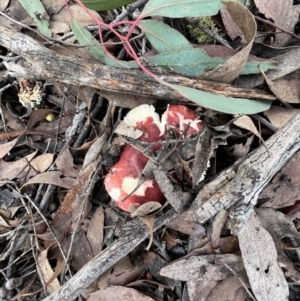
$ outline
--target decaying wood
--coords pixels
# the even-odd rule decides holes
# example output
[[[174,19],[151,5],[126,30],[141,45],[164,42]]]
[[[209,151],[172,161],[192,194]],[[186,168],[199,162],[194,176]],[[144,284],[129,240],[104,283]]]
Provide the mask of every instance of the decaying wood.
[[[94,60],[89,60],[76,57],[59,55],[47,48],[42,46],[35,40],[15,30],[0,26],[0,44],[21,56],[26,60],[26,64],[22,67],[13,63],[4,62],[7,68],[12,72],[11,75],[18,77],[27,77],[39,79],[46,79],[50,81],[59,81],[76,85],[84,85],[96,88],[102,91],[133,95],[143,97],[154,97],[177,101],[188,101],[179,92],[159,83],[153,78],[136,69],[118,69],[106,66]],[[266,92],[253,89],[242,89],[225,84],[207,81],[199,79],[192,79],[180,76],[159,76],[160,79],[170,83],[196,88],[200,90],[229,97],[234,97],[258,99],[275,100],[274,96]]]
[[[82,268],[66,283],[56,292],[42,300],[45,301],[70,301],[75,299],[82,291],[85,287],[96,279],[130,252],[148,237],[149,237],[149,229],[140,221],[135,219],[133,222],[137,223],[130,229],[136,229],[136,231],[126,236],[122,236],[111,245],[91,260]],[[160,228],[172,219],[176,217],[178,214],[175,210],[171,210],[159,217],[154,224],[154,231]]]
[[[184,214],[187,219],[203,223],[216,214],[222,209],[227,209],[232,208],[231,215],[231,220],[229,225],[233,233],[236,234],[243,229],[243,227],[257,201],[259,195],[262,190],[287,161],[294,154],[300,149],[300,113],[298,113],[282,128],[271,137],[261,146],[251,153],[236,169],[234,178],[227,183],[223,188],[215,193],[208,199],[202,199],[202,190],[200,192],[190,207]]]

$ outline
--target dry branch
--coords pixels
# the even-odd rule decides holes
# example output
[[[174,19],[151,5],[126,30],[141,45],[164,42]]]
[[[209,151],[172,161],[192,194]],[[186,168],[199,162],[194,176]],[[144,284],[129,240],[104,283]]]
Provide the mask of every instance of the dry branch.
[[[24,68],[13,63],[4,62],[8,69],[16,74],[12,73],[12,77],[23,77],[41,79],[46,79],[50,81],[58,81],[76,85],[82,85],[94,87],[102,91],[146,97],[153,97],[167,99],[177,101],[188,101],[179,92],[160,84],[153,78],[136,69],[118,69],[106,66],[94,60],[89,60],[76,57],[59,55],[47,48],[28,36],[21,33],[15,30],[0,26],[0,44],[21,56],[27,61]],[[173,84],[178,84],[189,87],[216,94],[233,97],[274,100],[274,96],[266,92],[254,89],[245,89],[238,88],[225,84],[207,81],[199,79],[192,79],[180,76],[160,76],[160,79]]]

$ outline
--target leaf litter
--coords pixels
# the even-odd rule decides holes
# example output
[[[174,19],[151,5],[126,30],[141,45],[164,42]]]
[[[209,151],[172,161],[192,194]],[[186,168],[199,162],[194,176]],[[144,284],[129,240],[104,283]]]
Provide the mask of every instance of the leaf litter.
[[[41,99],[29,98],[33,103],[25,104],[17,101],[22,96],[14,80],[21,82],[22,74],[9,76],[12,63],[24,71],[22,64],[9,62],[11,48],[1,46],[0,95],[1,99],[0,168],[1,181],[0,232],[3,238],[0,258],[2,262],[1,292],[6,299],[25,300],[54,300],[64,285],[71,286],[73,278],[101,253],[113,264],[101,275],[95,274],[88,285],[82,286],[78,283],[74,299],[89,300],[247,300],[253,294],[256,300],[296,300],[300,278],[298,269],[299,225],[299,152],[294,155],[260,193],[258,205],[249,219],[243,232],[236,237],[227,228],[228,211],[224,209],[203,225],[180,215],[155,231],[157,218],[174,209],[179,213],[189,206],[198,193],[225,168],[244,158],[288,122],[299,110],[299,80],[297,59],[299,40],[295,36],[300,6],[290,1],[275,1],[255,0],[250,8],[242,1],[196,1],[185,1],[186,11],[177,1],[151,0],[135,6],[141,17],[134,17],[133,11],[117,9],[95,12],[87,0],[65,6],[65,1],[35,1],[4,1],[0,6],[0,23],[31,36],[42,45],[47,37],[60,42],[45,45],[60,56],[84,57],[88,65],[93,55],[109,66],[135,69],[141,66],[135,56],[144,57],[151,63],[144,68],[152,68],[165,77],[159,83],[173,88],[186,99],[185,105],[199,116],[209,134],[203,137],[176,136],[176,129],[166,125],[165,137],[160,142],[160,149],[141,139],[145,131],[125,124],[123,118],[130,110],[143,104],[153,104],[161,117],[168,104],[183,104],[174,99],[158,99],[152,95],[142,97],[120,94],[117,82],[115,91],[104,91],[89,86],[82,88],[68,80],[60,82],[43,79],[22,82],[29,89],[31,84],[39,86]],[[140,207],[135,213],[129,214],[116,207],[105,190],[103,179],[115,163],[126,144],[132,145],[149,159],[150,172],[148,176],[157,182],[167,201],[162,206],[154,202]],[[229,84],[229,88],[246,85],[268,95],[274,102],[259,99],[253,100],[215,93],[209,94],[178,81],[186,76]],[[222,32],[222,37],[230,47],[216,44],[198,46],[186,32],[189,17],[197,17],[201,14],[212,16],[211,20]],[[149,229],[148,240],[142,241],[128,253],[121,250],[118,257],[112,261],[109,252],[114,243],[125,241],[127,235],[138,236],[145,223]],[[166,81],[166,77],[175,78],[171,84]],[[127,37],[130,27],[136,27]],[[140,181],[145,181],[143,170]],[[83,9],[82,3],[92,10]],[[181,18],[179,24],[173,18]],[[99,36],[98,27],[103,29]],[[2,32],[0,26],[0,45]]]

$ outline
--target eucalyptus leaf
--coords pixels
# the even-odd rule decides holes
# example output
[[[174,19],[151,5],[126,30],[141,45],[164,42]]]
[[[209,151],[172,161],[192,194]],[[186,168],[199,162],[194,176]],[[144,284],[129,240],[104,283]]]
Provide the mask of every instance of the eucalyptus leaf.
[[[81,0],[81,2],[88,8],[97,11],[104,11],[113,9],[118,8],[122,6],[127,5],[134,2],[136,0]]]
[[[85,49],[95,58],[99,60],[105,64],[112,67],[121,68],[139,68],[135,61],[126,62],[118,60],[111,55],[105,52],[102,45],[96,40],[88,30],[83,27],[80,23],[75,20],[72,20],[71,25],[72,30],[74,34],[80,45],[85,46]]]
[[[242,71],[240,74],[242,75],[251,74],[256,74],[260,73],[259,66],[263,71],[267,71],[271,69],[276,69],[277,67],[272,63],[268,61],[263,62],[259,61],[250,61],[252,62],[247,62]]]
[[[155,20],[141,20],[138,25],[140,28],[146,35],[148,39],[152,45],[159,53],[163,53],[183,49],[189,49],[187,48],[193,49],[192,45],[181,33],[162,22]]]
[[[216,15],[223,6],[222,0],[149,0],[141,14],[142,17],[159,15],[161,16],[173,18],[191,17],[208,16]]]
[[[269,109],[271,105],[271,101],[259,100],[254,100],[238,98],[226,97],[222,95],[211,94],[198,90],[191,88],[178,85],[170,84],[166,84],[169,86],[180,92],[183,96],[192,101],[203,107],[217,111],[230,114],[254,114],[265,111]]]
[[[43,35],[48,38],[52,38],[52,33],[50,29],[49,28],[49,17],[41,1],[39,0],[19,0],[20,3],[34,21],[42,35]]]
[[[221,64],[225,63],[231,57],[211,57],[207,54],[205,50],[201,49],[194,49],[185,49],[163,53],[153,56],[148,58],[149,60],[165,70],[170,71],[174,70],[178,72],[183,75],[194,77],[202,75],[210,69],[214,69]],[[265,71],[276,68],[277,67],[270,62],[253,61],[251,62],[247,62],[242,70],[241,74],[255,74],[260,73],[258,66],[259,66]]]
[[[183,50],[169,52],[156,55],[149,58],[148,59],[156,64],[162,68],[168,70],[175,70],[180,73],[187,76],[198,76],[204,73],[208,69],[212,69],[226,61],[226,59],[218,57],[214,58],[210,57],[204,50],[200,49],[181,49]]]

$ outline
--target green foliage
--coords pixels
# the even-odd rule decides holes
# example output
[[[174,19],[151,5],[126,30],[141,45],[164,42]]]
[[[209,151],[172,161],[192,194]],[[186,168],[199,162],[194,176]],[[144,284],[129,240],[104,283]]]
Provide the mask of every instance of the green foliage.
[[[189,33],[194,40],[199,44],[212,44],[216,41],[207,34],[197,27],[193,25],[188,25],[187,28]],[[219,30],[216,26],[211,17],[205,16],[207,17],[201,17],[203,16],[199,17],[200,22],[207,28],[211,30],[213,33],[218,34],[219,34]]]
[[[192,45],[181,33],[161,22],[154,20],[141,20],[149,16],[163,16],[172,18],[193,17],[199,17],[201,14],[201,22],[211,30],[217,32],[210,18],[204,17],[215,15],[224,5],[223,0],[149,0],[141,14],[138,20],[134,22],[126,21],[126,27],[131,23],[131,29],[127,36],[123,36],[116,30],[117,26],[123,26],[122,21],[112,26],[95,19],[96,23],[100,26],[105,26],[120,39],[121,42],[125,43],[127,52],[136,60],[128,62],[118,60],[106,50],[105,46],[101,45],[81,24],[73,20],[71,25],[74,34],[80,44],[96,58],[105,64],[113,67],[122,68],[135,68],[139,67],[149,75],[155,77],[161,84],[169,86],[176,90],[186,98],[204,107],[218,111],[234,114],[252,114],[264,111],[270,107],[271,103],[266,101],[235,98],[226,97],[221,95],[211,94],[191,88],[178,85],[172,85],[163,81],[154,75],[142,65],[129,42],[130,34],[133,30],[135,26],[139,27],[159,54],[148,58],[148,59],[162,68],[169,70],[175,70],[183,75],[194,76],[198,76],[203,74],[209,69],[213,69],[226,61],[230,58],[210,57],[204,50],[198,49],[194,49]],[[134,0],[81,0],[88,8],[99,10],[107,10],[131,3]],[[276,67],[269,62],[250,62],[245,64],[242,74],[259,73],[258,65],[265,71]],[[191,27],[190,32],[191,36],[201,43],[209,43],[208,38],[201,32]],[[35,0],[18,0],[21,2],[31,6],[30,11],[27,7],[31,14],[37,11],[32,5],[33,1],[42,2]],[[46,28],[44,24],[42,25],[36,21],[40,29],[40,25],[42,30]],[[46,30],[42,34],[49,36]],[[245,0],[234,0],[242,3]]]
[[[52,33],[50,29],[49,28],[49,17],[42,4],[40,0],[19,0],[20,3],[34,21],[41,33],[42,34],[48,38],[52,38]]]
[[[134,2],[136,0],[81,0],[81,1],[87,8],[98,11],[104,11],[114,9],[122,6],[127,5]]]

